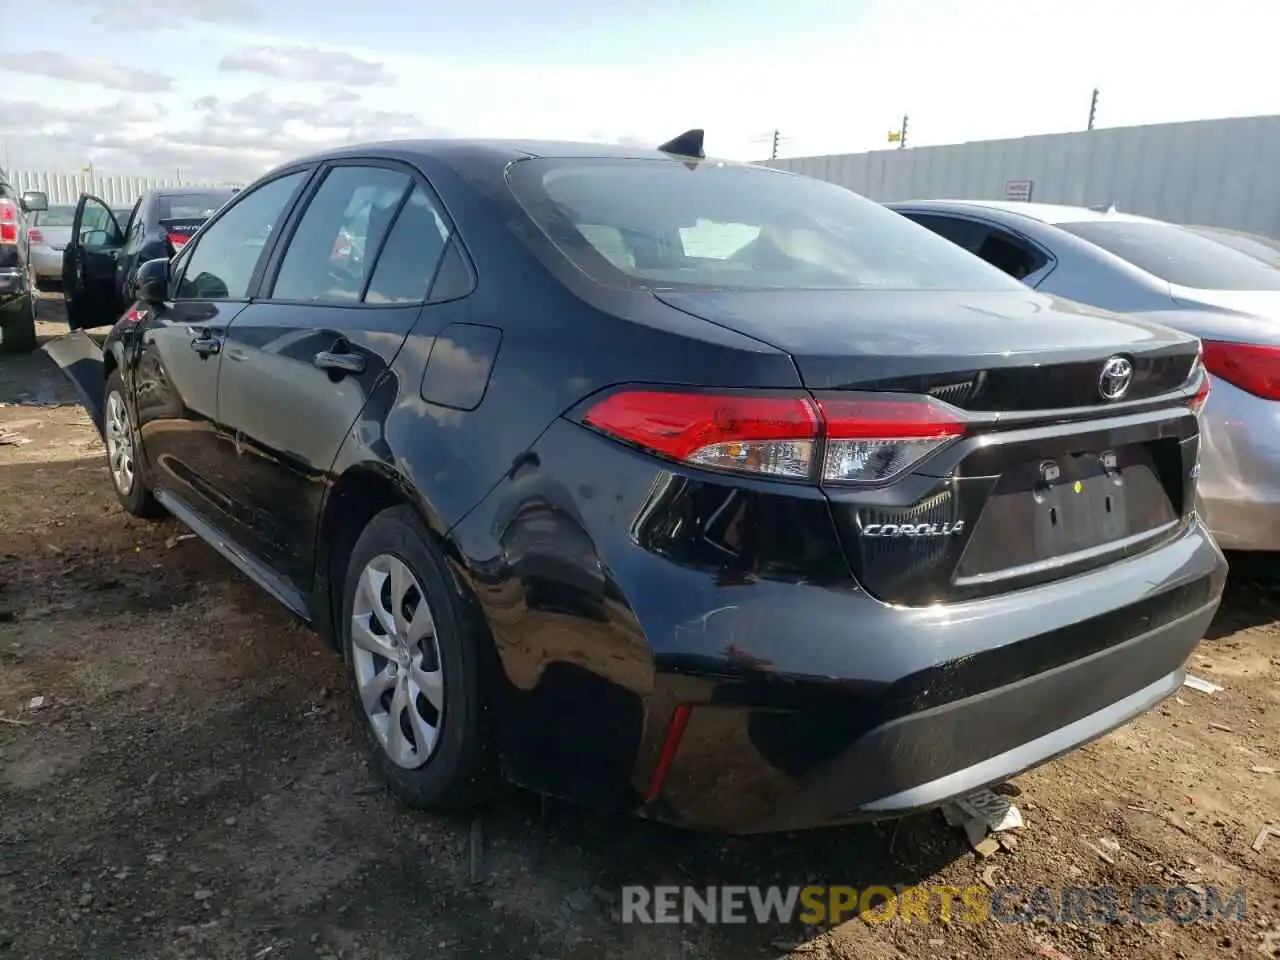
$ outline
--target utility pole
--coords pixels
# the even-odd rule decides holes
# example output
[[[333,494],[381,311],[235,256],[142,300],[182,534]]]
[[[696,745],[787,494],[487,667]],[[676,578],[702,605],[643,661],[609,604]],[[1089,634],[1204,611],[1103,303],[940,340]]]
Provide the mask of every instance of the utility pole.
[[[1087,129],[1091,131],[1094,129],[1099,96],[1099,89],[1095,87],[1092,92],[1091,104],[1089,113]]]
[[[780,130],[776,129],[773,132],[772,137],[771,160],[776,160],[778,156],[780,141]]]
[[[899,150],[905,149],[907,142],[908,127],[909,117],[904,114],[900,131],[900,136],[898,146]]]

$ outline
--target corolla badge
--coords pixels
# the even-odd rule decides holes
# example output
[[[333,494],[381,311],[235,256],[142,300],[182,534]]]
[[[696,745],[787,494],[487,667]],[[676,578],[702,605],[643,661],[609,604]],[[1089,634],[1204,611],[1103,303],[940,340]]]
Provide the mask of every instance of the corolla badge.
[[[885,538],[912,537],[946,537],[960,534],[964,530],[965,522],[961,520],[953,523],[940,523],[870,524],[862,527],[861,532],[863,536]]]
[[[1098,389],[1100,397],[1107,401],[1115,401],[1121,399],[1127,392],[1131,384],[1133,373],[1133,365],[1127,358],[1120,356],[1113,356],[1107,360],[1103,366],[1099,380]]]

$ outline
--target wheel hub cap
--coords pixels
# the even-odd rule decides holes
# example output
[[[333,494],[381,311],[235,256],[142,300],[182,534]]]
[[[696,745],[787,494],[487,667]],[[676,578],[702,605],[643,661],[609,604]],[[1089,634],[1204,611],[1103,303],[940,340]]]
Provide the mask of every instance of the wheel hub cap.
[[[351,632],[353,665],[359,698],[373,732],[390,759],[405,769],[422,767],[430,757],[438,740],[444,708],[444,677],[437,642],[434,618],[421,585],[404,560],[386,553],[371,560],[360,574],[352,606]]]
[[[121,494],[128,495],[132,490],[135,474],[132,428],[121,395],[117,392],[113,392],[108,396],[105,423],[105,436],[108,453],[110,471],[115,485]]]

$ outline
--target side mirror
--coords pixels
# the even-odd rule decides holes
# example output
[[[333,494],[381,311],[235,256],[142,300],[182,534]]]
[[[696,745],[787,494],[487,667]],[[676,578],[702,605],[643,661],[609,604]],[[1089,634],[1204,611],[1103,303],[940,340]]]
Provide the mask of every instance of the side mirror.
[[[143,263],[138,269],[135,276],[135,287],[137,298],[145,303],[156,305],[165,303],[169,298],[170,270],[170,262],[168,258],[156,258]]]
[[[48,209],[48,202],[47,193],[40,191],[25,191],[20,198],[20,206],[25,213],[45,211]]]

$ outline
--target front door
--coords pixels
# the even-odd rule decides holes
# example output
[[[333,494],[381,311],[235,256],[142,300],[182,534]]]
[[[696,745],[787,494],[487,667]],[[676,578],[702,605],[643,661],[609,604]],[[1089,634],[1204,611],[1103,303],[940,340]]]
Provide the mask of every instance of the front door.
[[[301,170],[275,179],[246,192],[219,214],[200,239],[173,261],[172,301],[153,309],[153,316],[144,322],[135,374],[136,412],[144,453],[153,484],[177,497],[204,519],[228,534],[242,518],[229,491],[235,486],[234,465],[218,437],[218,386],[225,365],[224,343],[229,325],[248,306],[250,290],[261,268],[274,226],[282,220],[308,173]]]
[[[74,329],[114,324],[120,311],[115,282],[119,255],[124,245],[124,235],[109,206],[97,196],[81,195],[76,208],[71,235],[63,255],[63,283],[69,326]]]
[[[273,255],[262,293],[229,327],[219,395],[220,419],[235,444],[237,499],[253,508],[253,550],[302,594],[310,593],[316,531],[328,475],[342,443],[418,319],[450,232],[440,206],[427,184],[399,166],[347,162],[331,166],[296,220],[285,249]]]

